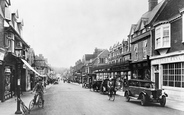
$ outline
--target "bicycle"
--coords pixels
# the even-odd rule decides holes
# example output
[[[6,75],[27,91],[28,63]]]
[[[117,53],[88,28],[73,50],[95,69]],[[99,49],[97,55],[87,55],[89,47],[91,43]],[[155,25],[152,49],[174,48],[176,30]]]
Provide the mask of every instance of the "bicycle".
[[[36,93],[34,99],[31,100],[29,104],[29,109],[32,110],[35,105],[37,105],[39,109],[40,108],[43,108],[43,99],[42,101],[41,97],[39,93]]]
[[[18,98],[18,99],[20,102],[20,106],[23,113],[23,115],[25,115],[30,114],[30,110],[24,103],[21,99],[22,98]]]

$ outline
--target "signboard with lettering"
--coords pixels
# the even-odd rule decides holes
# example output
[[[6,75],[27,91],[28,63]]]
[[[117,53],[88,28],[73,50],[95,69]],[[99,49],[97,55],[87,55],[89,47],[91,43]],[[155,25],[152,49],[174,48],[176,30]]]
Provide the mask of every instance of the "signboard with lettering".
[[[153,60],[151,62],[152,65],[157,64],[171,63],[184,61],[184,55],[176,55],[178,56],[167,57]]]

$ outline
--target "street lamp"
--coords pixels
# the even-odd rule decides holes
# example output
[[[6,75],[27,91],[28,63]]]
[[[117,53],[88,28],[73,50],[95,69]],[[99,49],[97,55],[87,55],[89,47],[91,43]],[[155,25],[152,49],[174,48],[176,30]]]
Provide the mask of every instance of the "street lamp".
[[[16,114],[22,114],[22,113],[20,109],[20,99],[19,101],[20,95],[20,83],[21,73],[22,63],[21,59],[22,55],[22,47],[18,47],[16,48],[15,49],[15,53],[17,57],[15,58],[17,58],[16,61],[17,61],[16,64],[16,71],[18,72],[17,75],[17,109],[15,113]]]

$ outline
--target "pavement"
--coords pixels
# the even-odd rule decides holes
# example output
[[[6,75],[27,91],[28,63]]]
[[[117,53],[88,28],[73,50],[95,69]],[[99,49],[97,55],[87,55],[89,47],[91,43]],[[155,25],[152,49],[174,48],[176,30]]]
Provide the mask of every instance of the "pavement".
[[[9,99],[4,102],[0,102],[0,115],[15,115],[15,113],[17,109],[17,97],[12,97],[14,98]],[[26,91],[28,92],[23,92],[23,96],[22,94],[20,97],[27,107],[29,107],[29,102],[33,99],[34,95],[35,94],[30,92],[32,91]],[[48,89],[53,85],[47,85],[46,88],[45,92],[46,90],[47,92],[47,88]]]
[[[17,104],[16,97],[14,97],[10,99],[5,101],[6,102],[0,102],[0,115],[15,115],[15,113],[17,109]],[[164,107],[171,108],[177,110],[184,111],[184,101],[180,101],[174,100],[167,98],[166,106]],[[21,98],[27,107],[29,106],[29,102],[33,99],[34,95],[34,94],[30,92],[32,91],[27,91],[29,92],[23,92],[23,95],[21,95]],[[124,97],[124,92],[122,90],[118,90],[120,91],[117,91],[117,95]],[[47,85],[46,90],[47,92],[47,88],[48,89],[53,85]],[[81,86],[81,84],[75,83],[71,83],[75,85]]]

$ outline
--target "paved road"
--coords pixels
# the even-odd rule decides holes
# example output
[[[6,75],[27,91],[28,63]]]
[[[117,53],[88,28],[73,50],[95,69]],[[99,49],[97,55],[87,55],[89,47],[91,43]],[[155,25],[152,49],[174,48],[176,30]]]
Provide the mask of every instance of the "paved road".
[[[114,101],[109,101],[107,95],[103,95],[99,93],[91,91],[88,90],[90,89],[86,89],[82,88],[78,85],[70,83],[61,83],[57,85],[53,85],[50,89],[49,88],[45,94],[45,100],[46,100],[44,109],[40,109],[36,108],[32,111],[30,115],[184,115],[184,112],[172,109],[166,107],[162,107],[161,108],[159,104],[153,104],[144,107],[140,105],[140,102],[138,101],[125,102],[124,97],[120,96],[116,96],[116,100],[113,102]]]

